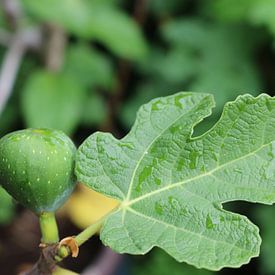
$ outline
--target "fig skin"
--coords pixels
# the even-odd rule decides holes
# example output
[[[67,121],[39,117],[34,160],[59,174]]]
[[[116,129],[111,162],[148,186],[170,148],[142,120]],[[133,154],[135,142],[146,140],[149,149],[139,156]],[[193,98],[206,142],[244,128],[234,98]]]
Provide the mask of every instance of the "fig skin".
[[[53,212],[61,206],[68,198],[75,187],[76,182],[74,170],[76,147],[68,136],[61,131],[49,129],[26,129],[10,133],[0,139],[0,183],[13,198],[39,215],[44,212]]]

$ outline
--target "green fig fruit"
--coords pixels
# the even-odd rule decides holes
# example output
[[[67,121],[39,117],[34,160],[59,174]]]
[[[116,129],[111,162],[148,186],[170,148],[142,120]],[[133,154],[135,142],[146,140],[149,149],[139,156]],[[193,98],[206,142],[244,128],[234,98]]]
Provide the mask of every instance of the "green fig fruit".
[[[0,139],[0,183],[7,191],[11,195],[19,202],[39,215],[44,212],[53,212],[61,206],[67,199],[73,190],[76,182],[74,174],[74,165],[76,149],[70,138],[60,131],[48,129],[25,129],[8,134]]]

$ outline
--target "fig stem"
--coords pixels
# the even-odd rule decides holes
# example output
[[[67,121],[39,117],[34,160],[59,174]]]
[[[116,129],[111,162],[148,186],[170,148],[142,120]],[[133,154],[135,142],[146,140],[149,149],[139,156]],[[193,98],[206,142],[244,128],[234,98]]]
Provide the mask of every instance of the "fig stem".
[[[80,246],[94,235],[99,231],[102,226],[104,221],[106,217],[107,216],[104,216],[96,222],[85,229],[75,237],[75,240],[78,245],[79,246]]]
[[[78,247],[80,246],[92,237],[97,233],[99,233],[99,232],[105,221],[108,216],[120,206],[117,206],[117,207],[103,216],[98,220],[85,229],[80,233],[76,236],[72,237]],[[62,243],[64,239],[59,243],[59,245],[55,258],[56,262],[59,262],[74,252],[70,250],[72,248],[67,245]]]
[[[58,242],[59,240],[59,236],[58,229],[55,217],[55,214],[52,212],[44,212],[39,215],[39,219],[41,232],[42,237],[41,242],[45,244],[53,244]]]
[[[107,214],[100,219],[85,229],[80,233],[77,236],[73,237],[77,245],[80,246],[93,236],[99,231],[103,224],[107,216]],[[59,262],[61,261],[72,253],[67,245],[61,245],[58,250],[57,253],[56,261]]]

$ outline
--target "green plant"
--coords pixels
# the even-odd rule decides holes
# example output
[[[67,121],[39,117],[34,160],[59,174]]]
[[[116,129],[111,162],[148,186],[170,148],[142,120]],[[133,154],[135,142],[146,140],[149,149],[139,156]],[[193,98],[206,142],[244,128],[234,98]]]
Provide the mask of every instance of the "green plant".
[[[248,21],[250,24],[258,26],[265,26],[271,33],[274,37],[275,31],[275,22],[273,14],[274,12],[275,4],[273,0],[248,0],[232,1],[226,0],[216,1],[210,0],[209,5],[210,3],[211,11],[214,16],[223,21],[231,21],[235,22],[242,21]]]
[[[161,37],[168,47],[164,49],[152,47],[151,56],[138,67],[142,75],[149,75],[148,80],[136,86],[136,94],[131,97],[123,107],[120,116],[123,123],[130,128],[134,121],[136,112],[140,105],[155,97],[164,96],[171,94],[173,90],[177,90],[183,87],[187,90],[196,91],[211,91],[215,97],[216,103],[216,107],[213,114],[210,119],[212,124],[216,121],[220,114],[224,105],[227,101],[232,100],[241,93],[248,92],[256,97],[262,86],[261,79],[253,57],[255,50],[255,35],[249,28],[242,26],[236,29],[232,26],[224,24],[218,25],[208,21],[196,18],[170,20],[162,24],[159,30]]]
[[[129,134],[119,141],[110,134],[97,132],[87,138],[79,148],[76,157],[75,173],[78,180],[95,190],[119,201],[118,207],[75,237],[66,238],[52,246],[47,246],[43,249],[51,249],[52,261],[57,263],[71,253],[76,256],[77,248],[97,232],[99,228],[101,241],[119,253],[144,254],[156,246],[164,250],[178,261],[188,263],[200,268],[218,270],[224,267],[239,267],[258,255],[261,241],[258,228],[244,216],[223,210],[223,203],[231,201],[242,200],[267,204],[273,204],[275,200],[275,99],[265,94],[255,97],[248,95],[239,96],[235,101],[226,104],[221,117],[215,126],[201,136],[192,137],[194,126],[210,115],[214,104],[213,96],[206,94],[180,92],[171,96],[154,99],[140,108],[136,121]],[[49,147],[40,142],[41,130],[25,130],[4,137],[1,141],[1,177],[3,186],[18,200],[36,212],[53,211],[59,204],[50,205],[44,193],[26,191],[15,186],[19,181],[8,168],[8,164],[13,165],[16,176],[18,169],[22,172],[21,166],[16,166],[19,160],[26,157],[36,169],[29,174],[47,180],[52,176],[52,171],[43,175],[44,161],[34,162],[28,158],[33,149],[37,151],[42,150],[43,156],[50,156]],[[57,184],[69,181],[66,172],[71,170],[72,158],[55,166],[61,176]],[[30,143],[18,140],[23,135],[32,137]],[[28,202],[33,194],[36,199],[39,194],[38,205]],[[72,144],[65,138],[66,149],[73,153]],[[63,146],[56,161],[62,160],[65,156]],[[42,229],[47,228],[48,220],[43,218]],[[37,185],[50,191],[48,184],[44,187],[41,180]],[[20,149],[24,150],[18,159],[17,153]],[[9,176],[12,180],[9,186]]]

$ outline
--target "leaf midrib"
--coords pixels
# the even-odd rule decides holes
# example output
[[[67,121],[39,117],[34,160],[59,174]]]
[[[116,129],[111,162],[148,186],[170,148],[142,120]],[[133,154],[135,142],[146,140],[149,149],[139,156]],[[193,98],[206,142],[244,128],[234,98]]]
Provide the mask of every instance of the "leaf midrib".
[[[172,122],[165,128],[154,138],[153,139],[144,150],[140,158],[136,164],[134,171],[133,169],[133,174],[131,178],[127,195],[125,201],[129,201],[129,199],[131,195],[132,188],[136,174],[137,171],[141,162],[145,156],[146,154],[146,153],[159,137],[164,133],[174,124],[184,116],[188,114],[194,110],[201,102],[201,101],[205,99],[207,97],[203,97],[199,103],[197,104],[192,108],[182,114]],[[208,110],[211,114],[211,110],[212,109]],[[151,112],[150,115],[151,117]]]
[[[261,147],[241,157],[225,163],[207,172],[191,178],[181,181],[167,185],[162,188],[153,191],[142,196],[136,198],[132,200],[128,201],[127,200],[123,202],[122,207],[126,207],[145,199],[148,197],[152,196],[165,191],[170,190],[177,187],[182,185],[196,180],[207,176],[211,176],[214,172],[218,171],[223,168],[232,164],[239,161],[251,156],[256,155],[257,152],[268,146],[274,142],[275,141],[273,141],[261,146]]]

